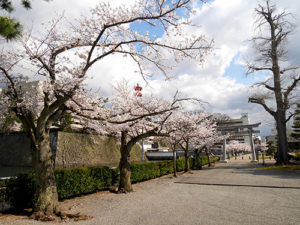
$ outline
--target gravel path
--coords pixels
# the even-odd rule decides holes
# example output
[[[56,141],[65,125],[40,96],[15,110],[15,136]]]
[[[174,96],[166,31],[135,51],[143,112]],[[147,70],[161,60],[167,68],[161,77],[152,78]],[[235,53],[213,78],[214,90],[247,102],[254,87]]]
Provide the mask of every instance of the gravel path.
[[[224,225],[271,224],[277,225],[282,224],[300,224],[300,174],[295,172],[269,171],[259,170],[257,164],[244,160],[232,160],[226,164],[218,163],[215,168],[206,168],[200,171],[195,171],[191,174],[185,174],[175,178],[168,176],[133,185],[135,192],[119,195],[106,192],[101,192],[65,201],[60,203],[64,209],[85,214],[93,218],[87,220],[75,222],[74,221],[57,223],[51,222],[45,223],[50,225],[57,224],[100,225],[171,225],[201,225],[213,225],[220,224]],[[41,222],[31,220],[25,217],[6,215],[0,217],[0,225],[19,225],[46,224]],[[262,185],[267,185],[275,187],[258,187]],[[230,184],[230,186],[223,186],[222,184]],[[256,187],[252,187],[253,183]]]

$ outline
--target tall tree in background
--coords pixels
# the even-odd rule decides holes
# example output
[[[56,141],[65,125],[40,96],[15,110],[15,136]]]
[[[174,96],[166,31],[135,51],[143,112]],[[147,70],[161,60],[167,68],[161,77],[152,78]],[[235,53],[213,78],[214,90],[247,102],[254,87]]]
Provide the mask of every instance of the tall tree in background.
[[[140,0],[130,8],[124,6],[113,9],[108,3],[100,3],[92,9],[90,14],[75,21],[69,29],[62,25],[60,20],[54,20],[47,26],[45,35],[35,37],[30,33],[22,36],[24,40],[20,43],[24,47],[0,53],[0,81],[7,84],[4,101],[0,105],[6,105],[0,109],[13,110],[22,122],[24,129],[30,140],[33,159],[33,165],[37,178],[37,200],[34,206],[34,214],[37,219],[51,219],[55,214],[57,206],[57,191],[53,169],[54,169],[53,155],[50,146],[50,128],[63,114],[66,109],[71,104],[79,110],[90,109],[84,112],[99,116],[104,113],[99,98],[89,98],[83,88],[83,82],[87,79],[89,70],[96,64],[109,56],[118,55],[126,56],[136,63],[139,73],[145,77],[150,71],[145,68],[151,65],[167,77],[170,66],[163,59],[169,54],[175,57],[175,62],[189,58],[202,63],[206,55],[211,49],[211,42],[206,40],[203,35],[190,35],[185,32],[185,27],[191,25],[189,18],[180,18],[177,13],[185,10],[188,14],[191,10],[191,0],[176,0],[171,2],[163,0]],[[153,39],[148,32],[140,34],[129,26],[135,22],[149,24],[153,27],[158,26],[165,30],[165,36],[171,36],[176,35],[181,37],[180,41],[169,39]],[[31,95],[31,90],[21,89],[26,80],[23,74],[45,80],[39,95]],[[24,73],[20,73],[19,68],[24,68]],[[103,75],[100,70],[97,76]]]
[[[296,107],[295,113],[293,125],[292,127],[293,129],[291,136],[297,139],[300,139],[300,104],[297,104],[297,109]]]
[[[255,94],[249,98],[249,102],[259,104],[275,119],[278,136],[278,153],[277,164],[285,164],[289,163],[287,151],[288,152],[286,130],[286,122],[292,117],[292,113],[287,117],[287,112],[291,106],[290,98],[297,93],[295,91],[297,85],[300,80],[300,76],[297,70],[299,66],[294,67],[290,66],[285,67],[283,62],[286,61],[287,53],[287,49],[285,45],[288,37],[293,30],[293,26],[289,21],[290,14],[284,11],[278,12],[275,6],[268,0],[266,0],[264,5],[259,4],[255,11],[258,17],[257,21],[258,25],[259,35],[253,38],[254,47],[258,54],[258,56],[253,63],[248,63],[248,73],[252,73],[258,71],[269,71],[272,75],[272,77],[264,82],[257,83],[256,85],[261,86],[265,88],[266,93],[262,94]],[[274,104],[273,100],[270,105],[267,101],[275,97],[275,109],[272,107]]]
[[[0,36],[4,37],[7,41],[15,39],[21,36],[22,34],[22,26],[20,22],[8,16],[0,16]],[[11,13],[14,9],[14,8],[11,1],[9,0],[0,0],[0,8],[2,11],[6,11],[7,13]],[[31,8],[31,1],[29,0],[20,0],[21,3],[24,8],[29,9]],[[50,1],[48,0],[43,0],[46,1]]]

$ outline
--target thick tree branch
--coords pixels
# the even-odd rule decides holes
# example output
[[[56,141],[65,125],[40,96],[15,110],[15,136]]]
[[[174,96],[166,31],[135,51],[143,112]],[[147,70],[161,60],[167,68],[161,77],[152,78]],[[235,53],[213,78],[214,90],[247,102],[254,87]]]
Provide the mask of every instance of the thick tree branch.
[[[266,104],[264,99],[263,98],[259,98],[251,97],[248,100],[248,102],[255,103],[260,105],[264,107],[265,110],[275,118],[276,118],[276,112],[275,112],[269,108]]]

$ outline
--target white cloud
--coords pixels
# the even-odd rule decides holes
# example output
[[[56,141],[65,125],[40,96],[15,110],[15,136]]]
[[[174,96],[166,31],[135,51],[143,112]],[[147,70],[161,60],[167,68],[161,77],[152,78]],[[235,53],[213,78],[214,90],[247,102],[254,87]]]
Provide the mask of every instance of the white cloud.
[[[195,62],[184,62],[179,64],[172,72],[176,75],[176,79],[168,82],[157,81],[151,82],[152,86],[156,86],[160,95],[171,96],[175,89],[182,91],[186,95],[192,97],[198,97],[210,103],[207,109],[211,111],[226,113],[233,117],[239,117],[241,112],[248,112],[252,122],[262,122],[261,130],[265,136],[273,125],[273,119],[260,106],[248,103],[248,98],[253,90],[249,90],[248,86],[239,83],[239,81],[229,77],[224,78],[224,73],[235,56],[242,55],[236,61],[239,65],[242,59],[252,55],[251,44],[248,40],[251,39],[255,27],[254,22],[254,8],[258,5],[256,1],[233,0],[229,1],[216,0],[211,3],[198,10],[192,19],[195,24],[200,25],[199,31],[205,34],[209,37],[213,37],[215,41],[215,50],[213,55],[207,57],[206,61],[202,67],[197,66]],[[291,38],[288,47],[290,51],[289,55],[292,62],[299,64],[300,58],[299,48],[297,47],[300,36],[300,32],[295,32]],[[291,0],[282,2],[277,0],[278,8],[287,8],[288,11],[293,6],[292,12],[297,12],[300,8],[300,3]],[[258,81],[263,79],[268,74],[256,74],[248,77],[249,83]],[[299,16],[295,16],[295,22],[299,24]],[[198,32],[193,27],[192,33]]]
[[[251,0],[216,0],[195,11],[197,13],[191,17],[194,23],[201,26],[199,29],[192,28],[186,31],[192,33],[203,33],[215,39],[215,47],[214,54],[208,57],[203,66],[199,66],[196,62],[189,62],[185,61],[176,66],[172,73],[176,77],[170,81],[165,81],[160,77],[156,80],[149,80],[150,86],[145,88],[145,92],[153,92],[161,96],[168,97],[172,97],[176,89],[191,97],[198,97],[210,103],[206,109],[216,112],[227,113],[233,117],[239,117],[241,112],[248,112],[252,122],[264,121],[262,127],[266,134],[267,128],[272,123],[270,118],[261,107],[253,104],[248,104],[248,97],[250,93],[247,85],[242,84],[230,77],[224,77],[225,70],[229,67],[231,62],[238,54],[242,57],[235,61],[240,64],[243,57],[248,57],[247,54],[252,55],[248,41],[251,37],[254,29],[254,9],[258,2]],[[14,15],[30,27],[33,22],[35,29],[39,27],[40,22],[45,21],[64,11],[67,18],[71,21],[83,14],[87,16],[89,8],[96,4],[96,0],[83,1],[77,0],[70,1],[64,0],[54,0],[48,3],[43,1],[33,1],[33,10],[27,11],[18,6]],[[107,58],[93,68],[89,73],[95,78],[86,82],[96,90],[99,86],[103,92],[108,95],[112,92],[112,85],[116,82],[124,78],[131,81],[133,85],[138,82],[145,86],[145,84],[140,77],[135,74],[135,64],[127,58],[115,56]],[[298,27],[288,44],[288,48],[290,53],[289,58],[293,64],[298,64],[300,60],[300,50],[299,46],[300,32]],[[299,24],[300,16],[296,14],[300,9],[300,1],[292,0],[281,1],[277,0],[278,8],[285,8],[295,14],[295,24]],[[121,3],[128,5],[132,4],[135,0],[125,1],[119,0],[110,1],[115,7]],[[249,83],[254,78],[249,77]],[[16,5],[20,2],[16,0]],[[256,75],[255,79],[259,79]]]
[[[89,87],[96,91],[100,88],[101,93],[102,93],[106,96],[112,95],[116,91],[112,88],[117,82],[121,82],[123,80],[127,80],[132,87],[138,83],[144,83],[143,78],[135,72],[136,68],[136,64],[131,60],[127,57],[124,57],[120,55],[115,55],[106,57],[98,63],[94,65],[88,74],[90,79],[86,81]]]

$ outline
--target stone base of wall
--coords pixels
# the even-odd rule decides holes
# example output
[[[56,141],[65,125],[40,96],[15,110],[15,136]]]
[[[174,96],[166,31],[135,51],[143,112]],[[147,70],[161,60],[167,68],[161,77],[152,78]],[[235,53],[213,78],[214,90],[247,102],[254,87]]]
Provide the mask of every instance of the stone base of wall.
[[[59,132],[53,132],[51,135],[51,147],[55,156],[55,168],[68,168],[80,166],[106,165],[111,166],[117,166],[120,159],[120,153],[119,149],[120,145],[116,138],[93,135]],[[31,153],[29,139],[22,133],[17,134],[0,135],[0,165],[5,166],[31,166]],[[131,153],[131,162],[139,162],[141,159],[141,148],[139,145],[135,145]]]

